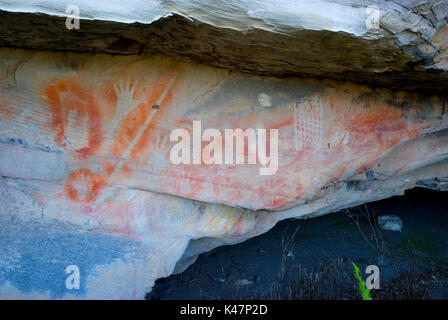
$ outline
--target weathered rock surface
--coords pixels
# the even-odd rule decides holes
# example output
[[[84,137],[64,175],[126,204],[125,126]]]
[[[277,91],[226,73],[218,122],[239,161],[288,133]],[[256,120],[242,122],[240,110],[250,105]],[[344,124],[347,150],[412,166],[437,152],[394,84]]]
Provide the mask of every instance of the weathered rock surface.
[[[373,86],[446,94],[448,87],[447,45],[448,41],[447,12],[448,0],[407,1],[333,0],[298,1],[290,0],[179,0],[121,1],[115,4],[108,1],[77,1],[82,19],[80,30],[69,30],[65,28],[67,6],[72,4],[69,0],[57,1],[20,1],[2,0],[0,6],[0,45],[36,49],[49,49],[120,54],[162,55],[260,75],[314,77],[322,77],[359,82]]]
[[[271,2],[233,2],[217,5],[212,1],[153,1],[152,14],[143,20],[144,11],[128,13],[125,7],[95,10],[95,5],[84,2],[92,20],[81,20],[81,29],[70,33],[65,27],[65,18],[54,17],[67,3],[20,6],[4,1],[0,30],[0,45],[42,50],[0,49],[0,249],[0,296],[6,298],[143,298],[156,279],[184,270],[201,253],[220,245],[236,243],[265,232],[282,219],[314,217],[355,205],[397,195],[414,186],[448,190],[448,126],[446,90],[446,15],[439,11],[445,1],[409,3],[375,2],[382,12],[379,31],[367,30],[363,18],[357,15],[366,8],[344,0],[331,3],[335,15],[327,18],[322,8],[330,2],[318,1],[286,10],[291,2],[280,2],[272,13],[267,13]],[[259,175],[261,164],[200,164],[174,165],[170,160],[170,132],[177,127],[192,131],[194,121],[201,121],[202,129],[278,129],[278,170],[272,175]],[[80,288],[72,291],[66,287],[66,267],[73,265],[79,267],[81,278]],[[309,75],[352,80],[422,92],[399,91],[331,80],[304,79]],[[211,66],[171,59],[160,55],[200,61]],[[60,49],[92,53],[54,52],[41,49]],[[303,78],[281,78],[266,75],[297,75]],[[162,18],[168,12],[183,13]],[[212,66],[247,71],[242,73]],[[6,22],[19,18],[22,24]],[[120,53],[114,56],[97,52]],[[46,16],[29,13],[42,11]],[[424,56],[416,48],[425,48]],[[247,148],[238,154],[247,156]]]
[[[2,294],[8,296],[14,291],[19,296],[72,297],[73,293],[64,287],[66,265],[78,265],[83,273],[81,289],[76,297],[93,298],[142,298],[156,279],[184,269],[200,253],[222,244],[239,242],[268,230],[279,220],[290,217],[309,217],[401,193],[406,189],[432,181],[433,188],[448,181],[446,156],[448,147],[447,119],[444,98],[369,88],[346,83],[310,80],[283,80],[244,75],[198,65],[181,63],[159,58],[150,58],[61,53],[34,53],[20,50],[2,49],[0,53],[3,74],[1,80],[0,162],[2,213],[2,256]],[[275,175],[259,175],[260,165],[173,165],[167,156],[173,143],[166,139],[172,129],[180,127],[191,128],[192,120],[201,120],[203,128],[277,128],[279,132],[279,168]],[[265,105],[268,96],[272,105]],[[235,207],[264,210],[254,211]]]

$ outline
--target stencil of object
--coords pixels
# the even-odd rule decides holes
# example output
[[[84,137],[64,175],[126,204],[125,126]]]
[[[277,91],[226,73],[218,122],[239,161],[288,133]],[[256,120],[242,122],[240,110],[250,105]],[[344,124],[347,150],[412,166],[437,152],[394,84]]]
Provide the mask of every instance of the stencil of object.
[[[321,140],[323,128],[322,122],[323,118],[323,109],[319,101],[316,103],[308,102],[304,103],[296,102],[294,105],[294,122],[295,144],[297,150],[317,146]]]

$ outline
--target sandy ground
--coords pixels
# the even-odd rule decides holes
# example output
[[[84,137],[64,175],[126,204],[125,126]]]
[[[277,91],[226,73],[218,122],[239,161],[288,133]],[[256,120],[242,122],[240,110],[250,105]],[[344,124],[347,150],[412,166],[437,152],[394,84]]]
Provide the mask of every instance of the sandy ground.
[[[448,193],[416,189],[403,196],[387,199],[318,218],[306,220],[290,220],[281,222],[267,233],[234,246],[223,246],[200,256],[196,262],[181,274],[158,280],[152,292],[147,295],[147,299],[361,299],[357,281],[354,275],[352,261],[360,267],[363,280],[369,276],[363,272],[368,265],[378,265],[380,272],[380,289],[371,289],[372,299],[448,299]],[[403,228],[401,232],[379,230],[375,218],[380,215],[397,215],[403,220]]]

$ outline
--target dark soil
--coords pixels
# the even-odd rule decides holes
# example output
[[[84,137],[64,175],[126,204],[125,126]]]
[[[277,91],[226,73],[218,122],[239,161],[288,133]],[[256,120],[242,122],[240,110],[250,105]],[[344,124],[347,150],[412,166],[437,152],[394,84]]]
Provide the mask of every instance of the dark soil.
[[[148,299],[362,299],[354,273],[352,261],[359,266],[363,279],[369,277],[364,272],[367,265],[378,265],[380,272],[380,289],[371,289],[372,299],[448,299],[448,193],[414,189],[400,197],[396,197],[308,220],[290,220],[281,222],[267,233],[233,246],[223,246],[203,255],[183,273],[158,280],[152,292],[147,295]],[[379,230],[376,224],[377,215],[397,215],[403,220],[403,228],[401,232]]]

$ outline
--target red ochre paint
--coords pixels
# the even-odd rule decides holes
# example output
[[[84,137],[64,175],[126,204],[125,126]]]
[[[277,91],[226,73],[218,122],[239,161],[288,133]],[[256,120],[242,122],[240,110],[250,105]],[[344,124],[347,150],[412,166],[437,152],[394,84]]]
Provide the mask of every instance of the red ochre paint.
[[[97,102],[93,95],[79,84],[77,80],[73,79],[63,79],[61,80],[56,80],[45,88],[44,91],[48,103],[49,111],[52,115],[50,126],[55,132],[55,142],[64,148],[68,147],[64,141],[65,131],[68,124],[68,118],[70,110],[76,110],[76,114],[75,125],[80,125],[84,119],[88,119],[88,145],[76,151],[79,157],[83,158],[97,153],[101,145],[103,136],[102,133],[102,125]],[[67,94],[67,98],[62,104],[61,97],[61,93]]]

